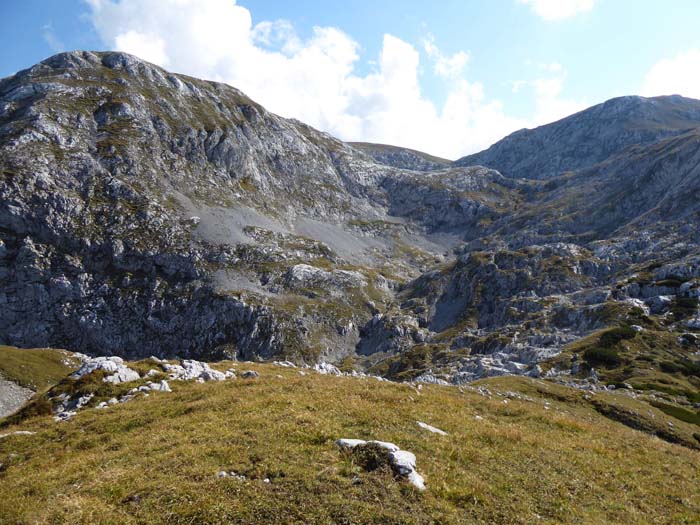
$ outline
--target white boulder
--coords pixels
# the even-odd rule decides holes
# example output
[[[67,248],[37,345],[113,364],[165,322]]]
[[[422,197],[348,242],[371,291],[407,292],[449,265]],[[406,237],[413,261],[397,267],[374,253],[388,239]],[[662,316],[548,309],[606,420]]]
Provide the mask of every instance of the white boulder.
[[[332,375],[339,376],[343,374],[338,368],[331,364],[323,362],[314,365],[313,368],[316,371],[321,374],[328,375]]]
[[[150,391],[168,392],[172,392],[171,388],[166,380],[163,380],[159,383],[153,383],[151,382],[146,385],[148,386]]]
[[[174,365],[166,363],[162,365],[165,372],[170,374],[170,380],[188,380],[213,381],[222,381],[227,379],[227,374],[211,369],[207,363],[194,360],[183,360],[180,365]]]
[[[124,383],[134,381],[140,379],[140,375],[136,371],[125,366],[124,366],[113,374],[104,378],[103,381],[115,384]]]
[[[425,485],[424,478],[416,471],[416,458],[414,454],[408,451],[401,450],[398,446],[392,443],[373,440],[369,441],[354,439],[348,439],[344,438],[336,441],[337,446],[342,449],[349,450],[370,445],[378,446],[386,450],[392,470],[399,476],[403,478],[420,490],[425,490]]]
[[[686,327],[693,330],[700,330],[700,315],[693,319],[686,321]]]
[[[99,357],[86,359],[78,370],[71,375],[71,378],[78,379],[96,371],[101,370],[110,374],[103,379],[103,381],[113,383],[120,383],[134,381],[140,378],[139,374],[125,365],[122,358],[115,356]]]

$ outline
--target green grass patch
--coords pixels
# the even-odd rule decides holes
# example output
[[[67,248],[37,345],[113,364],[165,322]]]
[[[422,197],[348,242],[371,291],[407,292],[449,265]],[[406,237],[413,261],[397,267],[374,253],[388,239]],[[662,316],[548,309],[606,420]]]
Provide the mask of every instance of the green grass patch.
[[[70,353],[62,350],[48,349],[23,349],[6,346],[0,346],[0,375],[6,379],[14,382],[26,388],[36,391],[40,391],[54,385],[79,367],[79,361],[72,357]]]
[[[636,332],[629,326],[622,326],[610,329],[602,333],[599,340],[601,346],[605,348],[610,348],[618,344],[620,341],[632,339],[636,336]]]
[[[651,401],[650,404],[677,419],[700,426],[700,412],[690,410],[666,403],[655,401]]]

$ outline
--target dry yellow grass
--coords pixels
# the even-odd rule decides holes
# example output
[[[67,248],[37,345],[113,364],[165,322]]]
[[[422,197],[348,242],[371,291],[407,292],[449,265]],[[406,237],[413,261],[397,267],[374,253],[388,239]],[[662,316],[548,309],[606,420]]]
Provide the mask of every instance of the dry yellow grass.
[[[38,434],[0,439],[0,520],[4,523],[96,523],[100,524],[201,523],[386,523],[700,523],[699,452],[665,442],[605,418],[582,400],[581,393],[543,382],[520,378],[503,378],[482,382],[494,392],[519,391],[532,400],[488,398],[470,389],[426,385],[419,391],[414,386],[363,379],[329,377],[271,366],[240,364],[238,368],[259,370],[261,378],[202,384],[172,382],[173,394],[159,393],[105,410],[87,409],[67,423],[54,423],[50,417],[35,418],[3,431],[34,430]],[[428,487],[422,494],[384,471],[364,472],[337,450],[334,441],[340,437],[387,440],[415,453]],[[449,436],[436,435],[417,428],[417,419],[446,430]],[[216,477],[219,470],[242,472],[247,481]]]

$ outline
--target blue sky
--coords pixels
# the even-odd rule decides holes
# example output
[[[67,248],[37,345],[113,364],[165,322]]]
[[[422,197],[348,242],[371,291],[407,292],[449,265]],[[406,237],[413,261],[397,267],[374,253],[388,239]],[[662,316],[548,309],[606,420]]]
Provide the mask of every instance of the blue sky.
[[[0,4],[0,40],[6,52],[0,58],[0,76],[7,76],[58,51],[77,49],[118,49],[130,52],[175,71],[229,82],[280,115],[295,117],[347,140],[367,140],[405,145],[453,158],[483,148],[513,130],[545,123],[612,97],[627,94],[659,95],[677,93],[700,98],[700,2],[693,0],[509,0],[377,1],[331,2],[316,0],[279,1],[257,0],[3,0]]]

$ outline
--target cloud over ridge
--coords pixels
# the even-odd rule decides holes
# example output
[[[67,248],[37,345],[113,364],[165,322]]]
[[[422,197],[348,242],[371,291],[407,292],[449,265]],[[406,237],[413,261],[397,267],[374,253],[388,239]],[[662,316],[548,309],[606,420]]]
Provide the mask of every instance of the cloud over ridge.
[[[419,82],[420,52],[412,45],[390,34],[385,34],[375,70],[364,76],[356,73],[360,45],[343,31],[332,27],[314,27],[310,38],[302,40],[288,21],[268,21],[253,25],[250,11],[230,0],[123,0],[117,3],[110,0],[88,0],[92,23],[101,39],[116,50],[128,52],[172,70],[232,84],[281,116],[297,118],[346,140],[360,140],[398,144],[453,158],[483,148],[527,122],[506,116],[501,102],[487,98],[482,83],[466,81],[462,73],[469,59],[467,51],[445,56],[432,41],[428,55],[430,66],[447,87],[446,101],[439,107],[424,95]]]
[[[414,148],[452,159],[483,149],[516,129],[543,123],[541,119],[561,118],[576,105],[558,99],[563,77],[558,71],[547,87],[545,79],[529,82],[538,109],[533,119],[514,118],[508,115],[500,101],[488,96],[482,83],[466,79],[465,72],[472,58],[466,50],[447,55],[441,51],[431,34],[423,40],[421,49],[388,33],[383,36],[381,50],[372,71],[359,75],[360,45],[352,37],[336,27],[314,27],[310,37],[302,39],[290,22],[284,20],[264,21],[253,25],[251,11],[232,0],[85,0],[90,8],[90,20],[101,40],[112,49],[130,53],[174,71],[234,85],[276,114],[299,119],[342,139],[386,143]],[[444,100],[439,106],[425,94],[420,81],[421,71],[429,71],[447,91]]]

